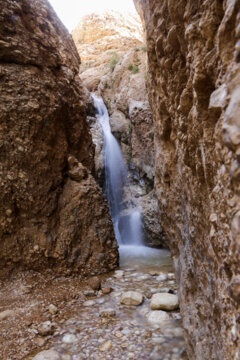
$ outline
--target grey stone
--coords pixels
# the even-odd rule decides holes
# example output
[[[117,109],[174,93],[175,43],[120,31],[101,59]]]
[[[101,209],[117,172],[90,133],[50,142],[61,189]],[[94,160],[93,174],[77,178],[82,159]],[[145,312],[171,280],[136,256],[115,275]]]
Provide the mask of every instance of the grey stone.
[[[151,303],[150,305],[152,310],[174,310],[178,308],[179,306],[178,296],[176,295],[171,294],[167,293],[157,293],[152,296]]]
[[[129,305],[133,305],[138,306],[136,305],[141,305],[143,301],[143,295],[141,293],[134,291],[129,291],[124,293],[123,293],[120,300],[121,304]]]
[[[63,337],[62,341],[67,344],[69,344],[74,343],[78,341],[77,337],[73,334],[65,334]]]
[[[48,349],[50,350],[45,350],[37,354],[33,359],[34,360],[61,360],[60,354],[56,351],[53,349]]]
[[[156,311],[151,311],[147,314],[147,318],[149,322],[155,325],[160,325],[167,321],[171,320],[170,319],[169,315],[165,312],[160,310],[154,310]]]
[[[38,326],[38,333],[43,336],[52,335],[54,331],[54,326],[50,321],[46,321],[42,323]]]

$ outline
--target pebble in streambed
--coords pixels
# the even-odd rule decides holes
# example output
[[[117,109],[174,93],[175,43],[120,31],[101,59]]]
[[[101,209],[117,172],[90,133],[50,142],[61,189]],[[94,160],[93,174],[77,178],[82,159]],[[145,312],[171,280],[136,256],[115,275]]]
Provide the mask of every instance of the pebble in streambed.
[[[49,352],[43,351],[28,360],[79,360],[83,359],[102,360],[126,360],[130,359],[143,360],[147,359],[154,360],[181,360],[186,359],[185,347],[178,306],[178,299],[176,294],[170,294],[169,291],[177,291],[173,273],[165,273],[142,270],[129,271],[117,270],[114,274],[102,280],[101,286],[102,290],[93,290],[92,287],[97,288],[97,279],[89,291],[84,291],[85,297],[85,302],[74,303],[73,308],[68,320],[58,324],[58,331],[49,337]]]

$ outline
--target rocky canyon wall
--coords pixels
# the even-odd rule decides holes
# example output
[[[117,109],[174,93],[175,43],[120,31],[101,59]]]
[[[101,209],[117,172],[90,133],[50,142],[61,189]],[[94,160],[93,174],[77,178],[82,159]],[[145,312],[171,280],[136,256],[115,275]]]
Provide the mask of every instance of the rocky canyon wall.
[[[175,0],[138,0],[134,1],[144,17],[146,32],[149,67],[149,95],[155,122],[156,174],[155,185],[161,213],[161,222],[168,237],[174,261],[179,288],[180,304],[188,350],[189,358],[199,360],[209,359],[224,360],[240,359],[239,325],[240,283],[240,212],[239,208],[240,198],[239,178],[240,170],[240,66],[240,0],[219,1]]]
[[[147,55],[142,26],[137,13],[122,14],[115,11],[109,11],[102,14],[91,14],[83,17],[73,32],[73,38],[83,62],[80,67],[80,77],[89,91],[98,93],[104,100],[109,112],[111,129],[120,144],[130,177],[131,193],[126,201],[133,197],[135,203],[141,207],[143,216],[145,241],[148,245],[158,247],[167,247],[164,234],[159,221],[159,209],[153,188],[154,180],[154,139],[153,118],[148,99],[146,83],[147,79]],[[93,136],[93,140],[96,146],[95,161],[96,174],[100,184],[104,186],[104,171],[103,138],[101,127],[93,116],[88,118]]]
[[[51,267],[57,271],[67,273],[74,271],[84,274],[91,274],[112,269],[117,265],[118,259],[117,248],[107,204],[101,190],[91,174],[94,166],[94,148],[86,120],[85,93],[78,75],[80,59],[71,37],[56,15],[48,2],[43,0],[24,0],[18,1],[0,0],[0,100],[1,104],[0,125],[0,263],[1,271],[18,266],[42,270]]]

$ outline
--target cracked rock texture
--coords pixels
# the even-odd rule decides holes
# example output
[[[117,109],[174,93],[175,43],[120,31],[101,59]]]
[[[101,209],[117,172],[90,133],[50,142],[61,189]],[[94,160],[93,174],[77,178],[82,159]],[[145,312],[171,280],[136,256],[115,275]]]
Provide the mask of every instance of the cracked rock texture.
[[[149,65],[149,96],[155,122],[155,146],[156,172],[155,185],[161,213],[161,223],[167,235],[172,252],[179,288],[180,305],[188,350],[189,358],[200,360],[208,359],[237,360],[240,356],[239,324],[240,272],[239,264],[240,252],[240,127],[240,2],[236,0],[221,1],[175,0],[135,0],[136,6],[140,10],[145,22]]]
[[[116,266],[118,260],[117,249],[107,205],[99,188],[91,174],[94,166],[94,148],[86,120],[86,112],[84,100],[86,96],[78,75],[80,59],[71,37],[47,1],[41,0],[4,1],[0,0],[0,75],[1,83],[0,100],[1,104],[0,125],[0,265],[2,272],[14,266],[19,266],[43,270],[49,267],[64,273],[75,271],[86,274],[110,270]]]
[[[94,13],[86,15],[81,18],[79,23],[72,33],[73,39],[76,45],[78,51],[81,56],[82,63],[80,70],[82,74],[81,77],[87,87],[95,90],[99,83],[101,78],[109,69],[111,62],[115,63],[126,51],[136,46],[142,46],[142,25],[137,13],[128,12],[122,13],[116,11],[110,10],[99,13]]]
[[[131,197],[133,196],[135,203],[141,207],[144,226],[144,236],[146,244],[153,247],[168,247],[165,236],[159,221],[159,210],[153,189],[155,172],[154,165],[154,127],[152,114],[148,99],[147,88],[147,57],[146,48],[144,44],[142,27],[140,19],[135,12],[123,14],[112,11],[101,14],[91,14],[83,17],[77,27],[73,32],[73,37],[82,60],[80,75],[84,85],[92,92],[96,92],[101,95],[109,111],[111,128],[121,147],[129,172],[131,188]],[[95,155],[95,174],[102,187],[104,182],[104,166],[103,139],[101,127],[93,116],[88,118],[96,150]]]

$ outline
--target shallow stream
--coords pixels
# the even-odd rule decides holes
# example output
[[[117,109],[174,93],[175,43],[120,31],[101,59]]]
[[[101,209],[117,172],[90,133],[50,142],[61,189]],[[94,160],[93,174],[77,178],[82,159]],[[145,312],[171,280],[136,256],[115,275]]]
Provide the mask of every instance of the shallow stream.
[[[72,360],[89,359],[104,360],[108,359],[123,360],[131,359],[174,360],[186,359],[186,355],[179,311],[168,312],[171,320],[156,324],[149,323],[146,317],[150,310],[150,300],[153,294],[158,292],[177,293],[170,254],[167,250],[159,250],[142,247],[137,248],[128,246],[120,248],[121,267],[113,273],[102,276],[102,289],[112,287],[112,292],[104,295],[101,290],[94,293],[90,290],[84,292],[85,297],[80,304],[76,303],[74,313],[69,315],[68,320],[59,323],[53,337],[48,344],[58,352],[63,360]],[[128,306],[120,304],[121,294],[130,290],[141,292],[144,296],[144,300],[141,306]],[[106,317],[101,315],[104,309],[107,313]],[[113,314],[109,313],[109,308]]]

